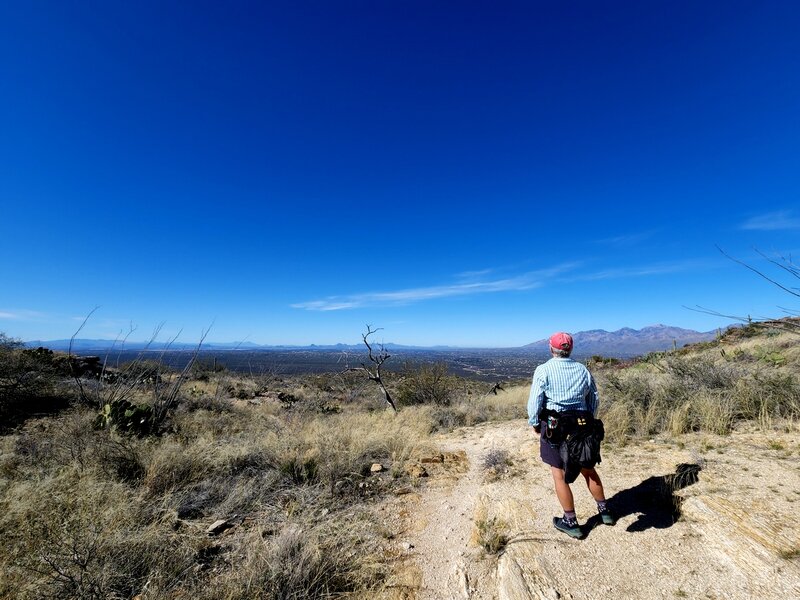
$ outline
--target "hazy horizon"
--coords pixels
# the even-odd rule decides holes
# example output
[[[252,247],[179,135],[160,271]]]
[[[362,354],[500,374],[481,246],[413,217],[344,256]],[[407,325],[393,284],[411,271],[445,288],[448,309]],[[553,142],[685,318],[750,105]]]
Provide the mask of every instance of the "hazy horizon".
[[[214,351],[240,350],[246,352],[253,349],[307,349],[313,347],[328,349],[340,346],[351,348],[364,348],[363,341],[314,342],[307,344],[258,344],[249,340],[222,340],[207,338],[201,342],[188,339],[166,339],[162,338],[148,339],[130,338],[126,339],[89,338],[79,336],[73,339],[76,344],[98,343],[111,344],[116,348],[137,348],[144,345],[150,345],[157,352],[165,346],[194,348],[198,346],[202,349]],[[508,350],[519,349],[540,342],[546,345],[547,337],[537,340],[533,340],[517,346],[458,346],[447,344],[422,345],[418,344],[401,344],[381,337],[379,329],[369,339],[373,344],[417,349],[490,350]],[[29,345],[33,343],[58,343],[62,345],[73,340],[70,337],[59,339],[22,339],[23,342]],[[706,334],[736,326],[738,323],[730,323],[705,331],[697,331],[678,327],[686,331]],[[665,327],[673,329],[677,327],[661,323],[649,325],[634,331],[638,332]],[[613,334],[627,328],[611,331],[595,329],[571,333],[578,334],[590,332],[604,332]],[[542,345],[541,353],[547,354],[547,347]]]

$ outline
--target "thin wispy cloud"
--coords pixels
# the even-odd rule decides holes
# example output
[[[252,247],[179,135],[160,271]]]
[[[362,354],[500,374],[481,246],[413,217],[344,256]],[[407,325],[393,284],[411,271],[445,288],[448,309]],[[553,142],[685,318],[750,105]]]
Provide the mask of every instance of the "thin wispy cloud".
[[[459,281],[449,284],[381,292],[374,292],[344,296],[337,296],[292,304],[292,308],[316,311],[331,311],[361,308],[369,306],[390,306],[403,305],[441,298],[534,289],[540,287],[557,276],[575,269],[580,263],[567,263],[550,268],[531,271],[514,276],[483,280]],[[481,272],[470,272],[472,278],[489,270]],[[463,279],[463,272],[459,277]]]
[[[781,210],[754,216],[750,218],[740,225],[740,229],[747,230],[770,231],[800,229],[800,217],[794,211],[786,210]]]
[[[537,289],[558,282],[569,283],[576,282],[654,276],[714,267],[712,262],[700,260],[686,260],[675,262],[664,262],[647,265],[611,268],[582,273],[575,272],[583,263],[577,262],[565,263],[552,268],[526,272],[518,275],[477,281],[457,281],[452,284],[341,296],[332,296],[327,298],[292,304],[292,308],[314,311],[335,311],[377,306],[397,306],[441,298]]]
[[[39,312],[30,310],[19,310],[5,309],[0,311],[0,319],[5,320],[12,320],[23,321],[40,319],[46,316]]]
[[[486,277],[497,270],[491,269],[488,268],[486,269],[470,271],[465,271],[458,274],[455,276],[459,279],[474,279]]]
[[[597,240],[597,243],[618,247],[627,247],[636,245],[648,239],[654,235],[655,230],[649,230],[651,231],[646,231],[622,235]]]
[[[606,269],[569,278],[565,281],[592,281],[621,278],[642,277],[683,272],[712,266],[711,262],[699,260],[686,260],[688,261],[657,263],[649,265],[614,268]]]

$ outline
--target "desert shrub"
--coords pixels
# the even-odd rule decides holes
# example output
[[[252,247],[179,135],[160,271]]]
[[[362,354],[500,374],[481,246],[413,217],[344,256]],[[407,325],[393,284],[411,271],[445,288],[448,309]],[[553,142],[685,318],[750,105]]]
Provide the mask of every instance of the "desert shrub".
[[[229,400],[216,395],[206,394],[197,388],[191,388],[189,395],[178,405],[177,410],[188,411],[202,410],[217,413],[227,413],[233,411],[233,405]]]
[[[299,485],[314,483],[318,480],[319,470],[319,461],[317,453],[314,449],[308,449],[302,450],[298,448],[293,448],[286,451],[284,455],[280,460],[279,469],[292,483]]]
[[[56,385],[58,381],[57,371],[53,364],[53,352],[44,348],[26,349],[20,341],[0,333],[0,423],[7,424],[23,419],[30,414],[52,412],[65,408],[68,404],[67,398],[57,392]]]
[[[757,337],[763,334],[766,327],[764,324],[750,322],[745,325],[729,327],[722,335],[719,340],[731,343],[750,338]]]
[[[605,378],[604,396],[615,401],[627,401],[636,406],[646,408],[657,399],[657,390],[652,375],[638,371],[632,371],[625,373],[608,373]]]
[[[484,422],[527,418],[527,402],[530,389],[528,385],[520,385],[501,390],[497,393],[469,394],[456,399],[448,405],[435,405],[431,407],[430,412],[434,430],[449,431],[458,427],[477,425]]]
[[[635,435],[636,431],[636,424],[634,420],[634,412],[635,404],[632,400],[619,399],[601,404],[600,416],[604,423],[606,440],[623,445],[629,437]]]
[[[217,361],[216,358],[200,358],[195,360],[191,368],[191,374],[193,378],[199,381],[208,381],[216,374],[225,372],[227,369],[225,365]]]
[[[225,384],[225,392],[229,397],[239,399],[254,399],[261,391],[259,384],[255,380],[241,377],[230,380]]]
[[[433,364],[423,364],[417,367],[407,364],[404,369],[402,378],[398,385],[397,397],[400,405],[432,404],[441,406],[445,406],[450,404],[458,389],[458,378],[449,375],[446,363],[435,363]]]
[[[237,568],[229,571],[215,581],[216,585],[199,587],[192,596],[198,600],[214,600],[218,598],[246,598],[254,600],[283,600],[322,599],[346,597],[357,591],[371,598],[370,592],[379,589],[388,576],[387,562],[380,558],[374,539],[375,524],[359,513],[329,516],[323,523],[302,522],[289,522],[276,531],[271,526],[256,528],[246,539],[242,550],[243,558]]]
[[[47,417],[28,422],[14,439],[15,454],[28,466],[39,468],[48,468],[60,465],[70,464],[81,470],[95,464],[97,459],[98,437],[92,425],[93,413],[78,409],[65,412],[59,417]]]
[[[163,379],[164,376],[174,372],[169,366],[158,360],[140,358],[121,364],[118,369],[120,376],[129,379],[139,382],[152,382]]]
[[[770,424],[774,418],[782,418],[797,419],[800,415],[800,383],[792,374],[773,372],[742,379],[736,382],[731,393],[735,408],[736,418],[757,420],[764,425]]]
[[[87,406],[53,417],[30,420],[21,431],[0,440],[0,485],[3,489],[0,522],[0,597],[57,598],[326,598],[370,590],[381,584],[388,568],[374,545],[383,542],[374,524],[363,526],[361,508],[364,498],[380,494],[395,482],[389,475],[373,476],[368,467],[378,461],[392,473],[423,447],[431,426],[430,407],[408,407],[396,415],[370,406],[348,405],[339,414],[323,414],[305,406],[328,397],[322,389],[309,387],[297,407],[287,411],[268,397],[256,404],[226,402],[224,410],[179,404],[162,435],[138,437],[92,426],[97,411]],[[223,539],[207,536],[204,529],[217,518],[234,518],[237,524]],[[301,393],[294,381],[284,386],[289,393]]]
[[[445,406],[436,406],[432,408],[431,415],[434,421],[434,429],[442,431],[450,431],[458,427],[471,426],[486,422],[489,418],[489,413],[486,405],[480,402],[462,402]]]
[[[134,484],[138,483],[145,478],[147,470],[146,458],[142,450],[142,445],[131,438],[110,434],[106,434],[102,442],[98,444],[95,457],[101,470],[108,478],[118,481]]]
[[[305,416],[305,418],[312,419],[314,413],[326,415],[342,413],[342,408],[337,402],[333,400],[330,394],[314,387],[307,388],[303,387],[289,391],[281,391],[277,393],[277,398],[283,408]]]
[[[136,359],[123,364],[119,369],[108,369],[104,363],[99,377],[86,377],[78,373],[73,374],[81,401],[85,404],[98,410],[98,425],[140,435],[160,435],[168,431],[168,422],[177,404],[183,397],[181,391],[189,376],[196,354],[192,356],[180,372],[176,372],[159,360],[150,360],[141,355]]]
[[[729,389],[740,375],[731,364],[717,364],[706,358],[696,357],[684,357],[668,356],[664,362],[664,369],[691,389],[705,388],[710,389]]]
[[[483,456],[481,461],[483,469],[502,468],[510,465],[509,455],[507,450],[495,448],[490,448]]]
[[[731,432],[735,419],[735,404],[731,397],[726,391],[714,390],[704,390],[697,393],[692,399],[692,411],[696,425],[693,429],[703,430],[722,435]]]
[[[94,599],[129,598],[141,592],[145,586],[167,591],[191,564],[194,551],[190,544],[157,523],[143,522],[137,499],[124,485],[100,481],[67,469],[56,476],[16,486],[14,499],[0,517],[0,527],[5,533],[0,539],[0,565],[4,574],[3,583],[8,589],[0,591],[18,598]]]
[[[422,439],[431,430],[430,417],[425,410],[415,410],[410,408],[396,414],[384,412],[358,413],[335,415],[317,419],[301,433],[308,440],[313,440],[318,458],[320,480],[328,484],[332,490],[340,489],[347,490],[353,488],[346,483],[362,478],[374,462],[386,463],[393,460],[403,461],[422,443]]]
[[[162,496],[179,488],[184,487],[202,480],[218,467],[218,457],[212,446],[202,441],[198,441],[192,444],[181,444],[170,440],[163,443],[154,449],[147,466],[143,484],[151,496]]]
[[[618,358],[612,357],[608,357],[600,355],[592,355],[588,362],[589,367],[596,366],[616,366],[622,364],[622,360]]]
[[[472,534],[473,542],[480,546],[488,554],[498,554],[507,546],[509,539],[507,534],[508,530],[507,524],[496,516],[489,516],[488,508],[482,501],[476,510],[474,521],[475,526]]]
[[[754,420],[767,427],[776,419],[797,419],[800,415],[800,383],[793,371],[787,368],[794,357],[795,342],[792,338],[782,345],[780,340],[764,346],[746,342],[747,348],[737,347],[720,355],[707,351],[701,354],[697,347],[692,347],[692,352],[652,354],[629,369],[597,369],[595,374],[602,397],[601,413],[609,440],[624,442],[626,437],[651,435],[664,431],[677,435],[686,432],[702,430],[723,434],[732,430],[738,420]],[[753,358],[748,362],[742,362],[741,355]]]

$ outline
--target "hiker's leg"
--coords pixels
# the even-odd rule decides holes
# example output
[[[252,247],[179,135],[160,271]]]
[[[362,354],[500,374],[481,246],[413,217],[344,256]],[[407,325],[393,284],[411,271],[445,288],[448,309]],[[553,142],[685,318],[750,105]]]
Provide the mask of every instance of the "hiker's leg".
[[[551,466],[551,470],[554,482],[555,491],[560,504],[565,512],[574,512],[574,502],[573,495],[569,486],[566,482],[564,470]]]
[[[595,469],[591,468],[592,469],[581,469],[581,474],[585,477],[588,488],[595,501],[601,501],[605,500],[605,496],[603,486],[599,475]]]

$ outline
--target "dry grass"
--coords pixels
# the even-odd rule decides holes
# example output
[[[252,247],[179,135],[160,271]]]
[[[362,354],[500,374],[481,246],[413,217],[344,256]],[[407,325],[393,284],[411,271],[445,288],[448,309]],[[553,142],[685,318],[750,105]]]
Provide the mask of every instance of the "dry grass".
[[[800,362],[800,338],[796,335],[761,331],[745,337],[723,338],[720,342],[700,344],[671,353],[655,353],[626,368],[594,367],[602,398],[601,413],[609,440],[622,444],[631,437],[642,437],[664,432],[677,435],[691,431],[707,431],[719,434],[728,433],[739,420],[755,421],[763,428],[770,428],[778,420],[795,420],[800,418],[800,381],[796,375]]]
[[[472,426],[483,422],[527,418],[526,406],[530,389],[528,385],[521,385],[508,388],[495,394],[482,390],[478,391],[468,390],[472,393],[463,393],[448,406],[436,406],[432,408],[431,413],[437,429],[447,431],[463,426]]]
[[[385,539],[368,509],[367,499],[390,490],[409,456],[424,445],[434,424],[428,407],[413,407],[395,416],[373,404],[353,403],[337,413],[321,411],[318,401],[341,402],[341,397],[323,399],[320,390],[293,382],[292,392],[308,401],[287,406],[275,397],[251,404],[246,400],[190,392],[172,416],[167,434],[139,438],[93,427],[94,411],[80,408],[54,417],[29,420],[24,428],[0,440],[0,597],[7,598],[249,598],[325,598],[379,587],[389,571],[378,548]],[[232,519],[236,525],[218,542],[204,532],[215,519]],[[369,468],[374,461],[388,467],[385,474],[373,475]],[[210,391],[214,378],[193,389]],[[227,390],[249,389],[246,381]]]
[[[39,480],[17,483],[4,506],[0,529],[4,530],[2,576],[0,583],[0,596],[19,598],[130,598],[147,586],[164,591],[172,589],[185,571],[192,566],[198,540],[178,534],[152,514],[135,492],[123,484],[105,481],[92,474],[68,468]]]
[[[349,594],[369,596],[383,585],[390,572],[381,548],[387,537],[370,512],[370,501],[407,482],[404,467],[411,458],[429,450],[431,432],[494,420],[525,419],[529,387],[527,383],[492,394],[487,384],[459,381],[445,403],[426,403],[404,407],[397,415],[385,410],[377,390],[358,381],[334,375],[280,380],[273,377],[248,378],[226,373],[202,373],[202,379],[186,382],[182,398],[158,435],[135,436],[93,427],[96,414],[86,407],[32,420],[0,440],[0,598],[165,598],[203,600],[214,598],[329,598]],[[800,354],[796,338],[749,336],[737,341],[655,355],[626,368],[610,363],[593,367],[603,395],[602,414],[609,440],[623,443],[632,437],[703,430],[723,434],[743,418],[769,428],[779,419],[800,419]],[[501,552],[507,541],[503,522],[480,513],[475,520],[475,540],[488,554]],[[233,526],[218,538],[206,535],[207,526],[218,519],[230,519]],[[488,467],[509,462],[499,453],[486,457]],[[385,467],[379,475],[369,472],[373,462]]]
[[[417,455],[431,452],[430,432],[489,420],[525,417],[526,385],[487,395],[488,385],[446,376],[447,402],[406,406],[396,415],[385,409],[376,389],[351,378],[336,376],[309,376],[286,380],[265,376],[254,378],[207,370],[185,383],[180,400],[161,429],[138,436],[113,428],[96,429],[96,407],[80,407],[56,416],[29,419],[25,425],[0,440],[0,598],[193,598],[329,598],[347,594],[372,595],[390,574],[382,549],[387,537],[369,509],[370,500],[408,483],[405,465]],[[492,519],[481,526],[484,548],[495,553],[505,544],[502,523]],[[229,519],[232,526],[217,539],[205,531],[217,519]],[[145,402],[145,391],[133,388],[129,397]],[[385,467],[379,475],[370,471],[374,462]]]
[[[504,550],[508,543],[509,539],[507,534],[508,530],[507,524],[495,515],[490,516],[485,502],[481,501],[477,507],[474,519],[474,528],[472,536],[472,541],[482,548],[487,554],[494,555],[498,554]]]

